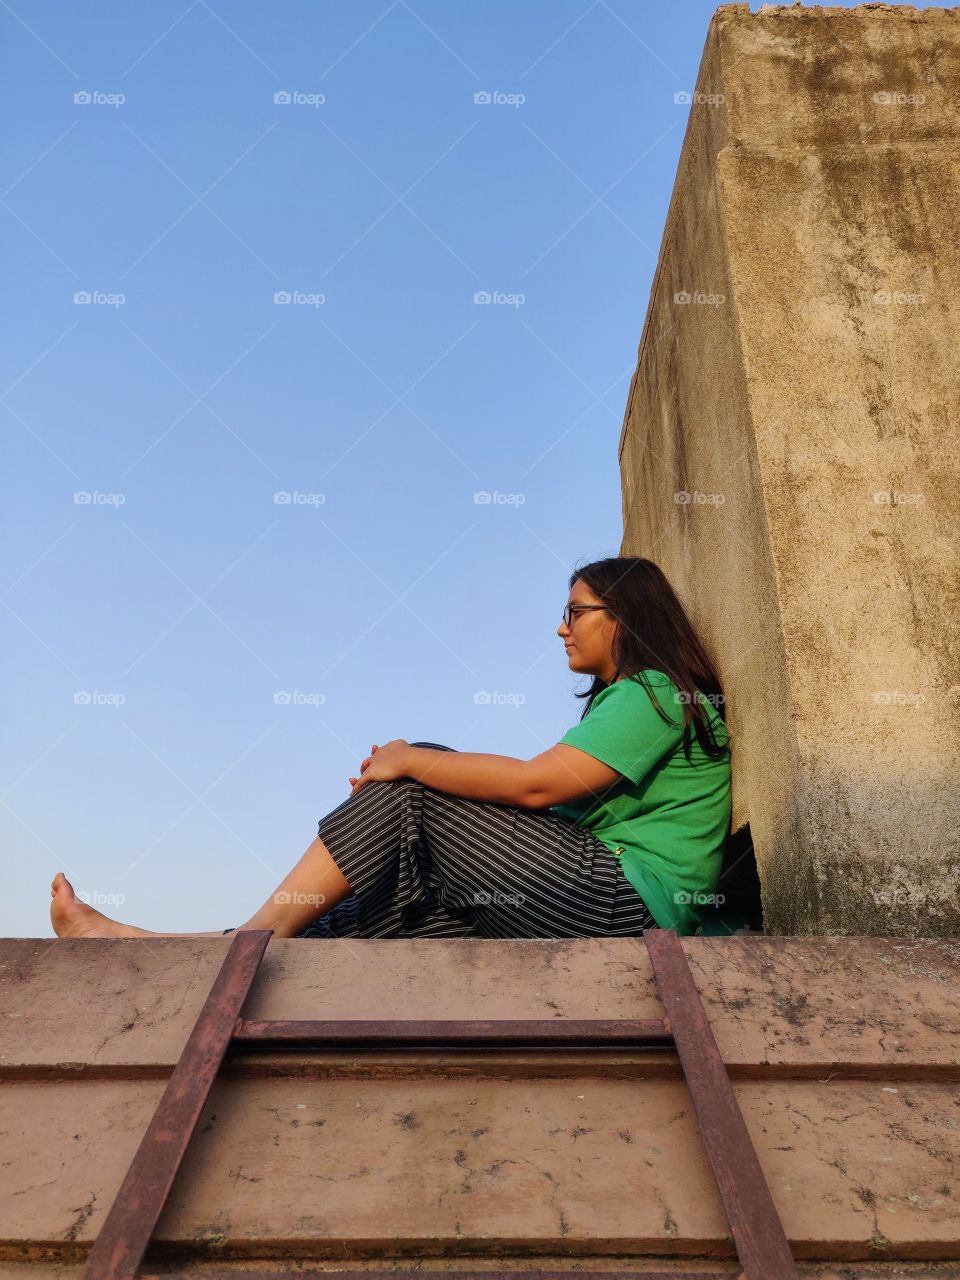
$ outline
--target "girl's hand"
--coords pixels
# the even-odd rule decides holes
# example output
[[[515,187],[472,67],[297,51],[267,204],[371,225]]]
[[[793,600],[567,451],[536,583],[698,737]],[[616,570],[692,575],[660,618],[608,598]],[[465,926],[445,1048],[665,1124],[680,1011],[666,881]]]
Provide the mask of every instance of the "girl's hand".
[[[405,739],[395,739],[379,747],[375,743],[371,749],[372,754],[362,762],[360,778],[354,777],[349,778],[352,797],[363,785],[375,781],[392,781],[406,775],[407,755],[409,744]]]
[[[360,769],[361,774],[366,770],[370,763],[373,755],[378,749],[377,744],[373,744],[371,748],[371,755],[364,759],[361,764]],[[347,779],[353,785],[357,780],[354,776]]]

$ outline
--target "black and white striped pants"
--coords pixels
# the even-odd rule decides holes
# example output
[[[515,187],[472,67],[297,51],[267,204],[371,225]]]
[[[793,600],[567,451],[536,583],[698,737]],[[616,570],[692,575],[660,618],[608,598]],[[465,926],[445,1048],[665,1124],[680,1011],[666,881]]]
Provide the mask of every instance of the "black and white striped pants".
[[[656,926],[644,901],[624,875],[619,858],[588,830],[552,812],[456,797],[411,779],[368,783],[318,822],[318,834],[352,888],[352,894],[311,924],[300,937],[428,937],[551,938],[634,935]],[[453,751],[440,744],[419,741],[410,745]]]

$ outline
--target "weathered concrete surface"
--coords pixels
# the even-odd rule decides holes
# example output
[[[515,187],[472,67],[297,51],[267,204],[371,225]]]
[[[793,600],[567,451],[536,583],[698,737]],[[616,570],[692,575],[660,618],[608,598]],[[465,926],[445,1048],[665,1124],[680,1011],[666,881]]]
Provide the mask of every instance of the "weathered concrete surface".
[[[248,1055],[232,1060],[210,1097],[156,1234],[157,1259],[245,1263],[301,1257],[331,1270],[375,1258],[390,1264],[432,1259],[441,1270],[482,1258],[485,1268],[597,1262],[612,1272],[658,1260],[714,1257],[736,1274],[724,1219],[684,1084],[668,1054],[570,1055],[438,1053],[420,1056],[341,1052]],[[683,947],[733,1076],[738,1098],[793,1249],[816,1280],[957,1275],[936,1264],[960,1261],[960,948],[947,941],[745,938],[683,940]],[[231,940],[0,940],[0,1276],[73,1276],[102,1222]],[[404,940],[329,942],[272,940],[244,1013],[250,1017],[661,1017],[646,953],[640,940]]]
[[[758,857],[767,927],[776,932],[942,936],[960,933],[960,608],[960,361],[960,237],[960,11],[869,4],[855,9],[730,5],[719,8],[709,28],[696,90],[707,97],[692,105],[621,437],[625,553],[654,558],[679,588],[719,663],[734,737],[734,825],[749,821]]]
[[[871,938],[785,939],[746,936],[681,940],[725,1061],[732,1074],[755,1077],[788,1069],[791,1075],[863,1074],[960,1076],[960,946],[957,941],[886,940]],[[663,1013],[641,939],[610,938],[602,940],[428,940],[271,940],[244,1014],[251,1018],[333,1017],[338,1018],[658,1018]],[[231,941],[0,939],[0,1079],[107,1075],[167,1077],[178,1057]],[[483,1067],[474,1057],[444,1054],[444,1070],[464,1058],[472,1074]],[[620,1054],[607,1057],[617,1075],[626,1069]],[[390,1057],[383,1055],[385,1075],[402,1070]],[[332,1070],[344,1055],[323,1055]],[[505,1060],[516,1070],[521,1060],[514,1053]],[[500,1057],[486,1054],[482,1062],[500,1064]],[[96,981],[84,979],[95,964]]]
[[[344,1240],[354,1253],[373,1255],[386,1247],[449,1255],[466,1239],[480,1253],[510,1248],[533,1254],[567,1248],[580,1255],[629,1253],[731,1257],[726,1223],[685,1086],[681,1081],[581,1077],[369,1079],[356,1070],[351,1078],[231,1078],[215,1085],[155,1238],[183,1249],[214,1241],[249,1254],[265,1243],[309,1255],[342,1256]],[[740,1083],[737,1095],[789,1239],[800,1257],[956,1257],[960,1230],[955,1207],[960,1136],[949,1127],[957,1112],[957,1084],[790,1080]],[[0,1242],[52,1246],[92,1244],[162,1091],[163,1081],[98,1080],[65,1084],[8,1083],[0,1099],[0,1124],[18,1158],[17,1194],[0,1203]]]

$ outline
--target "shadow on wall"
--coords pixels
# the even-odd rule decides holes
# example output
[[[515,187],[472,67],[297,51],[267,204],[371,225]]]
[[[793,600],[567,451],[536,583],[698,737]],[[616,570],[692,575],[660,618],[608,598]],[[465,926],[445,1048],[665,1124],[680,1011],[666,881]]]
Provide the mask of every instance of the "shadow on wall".
[[[760,882],[749,824],[745,824],[729,837],[722,867],[715,891],[716,902],[702,908],[700,935],[721,936],[744,931],[763,932],[763,919]]]

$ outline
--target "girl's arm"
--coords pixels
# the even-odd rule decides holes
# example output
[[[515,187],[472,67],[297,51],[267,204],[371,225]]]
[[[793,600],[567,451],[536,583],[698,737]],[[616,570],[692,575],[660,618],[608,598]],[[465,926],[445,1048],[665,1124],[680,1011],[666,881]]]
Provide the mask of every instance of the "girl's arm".
[[[491,754],[440,750],[406,744],[404,752],[402,773],[438,790],[465,798],[532,808],[545,808],[555,804],[599,794],[623,778],[619,772],[578,748],[559,743],[530,760]]]

